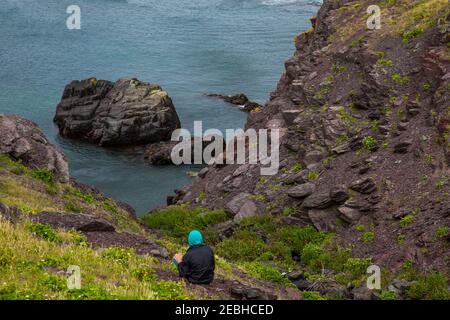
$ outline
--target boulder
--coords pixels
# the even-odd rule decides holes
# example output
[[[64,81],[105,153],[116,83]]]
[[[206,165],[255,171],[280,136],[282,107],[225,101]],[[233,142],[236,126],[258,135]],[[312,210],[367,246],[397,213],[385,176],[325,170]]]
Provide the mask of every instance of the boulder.
[[[18,209],[15,207],[11,207],[6,205],[2,203],[0,203],[0,217],[2,217],[8,221],[14,224],[15,223],[19,220],[22,214],[22,212]]]
[[[338,210],[341,214],[343,219],[348,222],[351,223],[360,219],[361,215],[361,213],[357,210],[353,208],[350,208],[346,206],[342,206],[338,208]]]
[[[268,292],[262,290],[258,288],[254,288],[239,286],[230,289],[231,296],[236,299],[243,300],[276,300],[277,296]]]
[[[144,161],[149,164],[154,165],[168,165],[173,164],[171,156],[172,151],[175,146],[181,142],[175,141],[159,141],[161,142],[156,142],[149,145],[144,153]],[[190,159],[191,163],[194,163],[195,147],[196,147],[195,142],[200,140],[199,145],[203,149],[199,150],[203,156],[203,151],[205,147],[209,145],[212,141],[203,141],[203,139],[199,137],[191,138],[191,142],[187,141],[190,147],[191,151],[191,155]],[[212,156],[215,156],[214,152]],[[182,156],[183,154],[179,155]],[[224,147],[225,150],[225,144]]]
[[[64,182],[69,182],[69,168],[68,163],[63,154],[59,151],[47,139],[39,127],[33,122],[15,115],[8,115],[0,114],[0,153],[8,154],[12,158],[16,160],[20,160],[24,165],[32,169],[40,169],[45,168],[52,172],[59,181]]]
[[[248,193],[240,193],[232,198],[225,206],[225,211],[233,217],[239,213],[239,211],[246,201],[249,200],[250,194]]]
[[[312,209],[308,211],[308,216],[310,220],[317,230],[322,231],[331,232],[329,231],[334,231],[336,227],[336,223],[338,215],[337,211],[333,207],[328,209]]]
[[[35,223],[43,223],[48,224],[54,228],[57,228],[69,230],[72,229],[77,231],[88,232],[110,232],[115,231],[115,227],[107,221],[101,218],[94,217],[89,215],[81,214],[74,214],[54,212],[43,212],[31,216],[30,220]]]
[[[338,204],[344,203],[349,197],[349,196],[345,188],[343,187],[335,187],[330,190],[330,196],[333,201]]]
[[[250,200],[247,200],[242,206],[239,210],[239,211],[234,218],[234,222],[238,222],[244,218],[246,218],[254,216],[258,214],[257,208],[254,202]]]
[[[180,127],[180,122],[177,113],[169,96],[159,85],[146,83],[135,79],[121,79],[114,83],[108,81],[92,78],[80,81],[74,81],[66,86],[60,103],[58,104],[54,120],[62,136],[83,140],[105,146],[119,145],[142,144],[167,140],[171,137],[172,131]]]
[[[310,195],[304,200],[303,205],[304,208],[313,208],[322,209],[330,207],[333,203],[333,201],[330,196],[330,192],[317,192]]]
[[[376,187],[375,183],[372,178],[364,178],[366,179],[361,179],[354,182],[350,185],[350,189],[351,189],[360,193],[365,194],[369,194],[375,191]]]
[[[412,140],[410,139],[406,139],[408,140],[402,141],[394,145],[394,153],[398,153],[403,154],[408,152],[409,150],[409,148],[412,144]]]
[[[312,183],[306,183],[304,184],[298,185],[291,188],[287,191],[287,192],[290,197],[297,198],[303,198],[310,195],[314,192],[315,188],[315,185]]]
[[[245,94],[241,93],[242,94],[233,95],[211,94],[206,94],[206,96],[211,97],[217,98],[234,105],[240,106],[242,111],[248,112],[252,112],[254,110],[258,108],[260,109],[262,106],[255,102],[249,100],[247,96]]]

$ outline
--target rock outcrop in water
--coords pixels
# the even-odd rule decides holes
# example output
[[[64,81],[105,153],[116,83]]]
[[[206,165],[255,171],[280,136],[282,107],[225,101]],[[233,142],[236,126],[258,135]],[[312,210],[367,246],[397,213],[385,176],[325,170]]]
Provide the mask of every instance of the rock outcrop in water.
[[[255,102],[249,100],[247,96],[245,94],[241,93],[242,94],[233,95],[211,94],[206,94],[206,96],[220,99],[226,102],[240,107],[240,111],[241,110],[245,112],[251,112],[260,111],[260,110],[262,106]]]
[[[61,102],[58,104],[54,120],[62,136],[83,140],[105,146],[118,146],[143,144],[167,140],[171,135],[172,131],[180,127],[180,123],[177,113],[170,97],[159,85],[146,83],[135,79],[121,79],[114,83],[109,81],[91,78],[80,81],[74,81],[67,85],[64,91]]]
[[[45,136],[39,127],[33,122],[15,115],[8,115],[0,114],[0,153],[8,154],[14,159],[19,160],[26,166],[32,169],[40,169],[44,168],[49,170],[54,173],[55,177],[64,182],[69,181],[69,169],[68,164],[63,154],[56,149],[53,145],[49,143]]]
[[[434,269],[448,274],[448,237],[437,238],[440,229],[442,233],[450,226],[450,167],[450,131],[449,92],[450,66],[447,46],[449,39],[448,3],[444,1],[433,1],[442,8],[431,11],[423,1],[406,1],[383,9],[383,19],[395,21],[390,27],[385,25],[379,30],[367,30],[366,25],[366,11],[372,1],[324,1],[312,28],[296,37],[296,54],[285,63],[286,71],[262,112],[249,114],[246,128],[278,128],[285,132],[281,139],[280,154],[280,170],[275,176],[261,177],[259,165],[241,165],[211,166],[206,174],[192,185],[179,190],[171,202],[195,204],[212,208],[225,208],[231,204],[235,205],[234,214],[244,209],[245,202],[234,201],[244,194],[254,203],[253,214],[286,215],[279,220],[289,225],[314,225],[318,230],[334,232],[341,243],[353,245],[355,256],[366,257],[395,273],[409,260],[420,270]],[[427,15],[427,25],[410,18],[415,11]],[[356,230],[367,230],[364,235]]]

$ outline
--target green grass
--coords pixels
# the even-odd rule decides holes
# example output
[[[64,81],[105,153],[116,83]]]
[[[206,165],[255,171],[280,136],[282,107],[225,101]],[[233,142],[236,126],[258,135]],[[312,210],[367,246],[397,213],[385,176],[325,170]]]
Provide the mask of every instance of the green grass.
[[[362,240],[364,243],[368,243],[373,241],[375,237],[375,236],[374,232],[367,232],[362,235]]]
[[[408,295],[411,299],[430,300],[450,300],[450,293],[448,290],[448,280],[443,273],[433,272],[428,275],[424,276],[420,276],[416,284],[415,284],[407,291]]]
[[[307,175],[307,179],[312,182],[318,179],[320,175],[318,172],[314,171],[309,171]]]
[[[218,242],[218,235],[216,230],[211,226],[229,219],[223,210],[217,210],[213,211],[201,208],[191,209],[184,205],[180,206],[172,206],[144,216],[142,220],[147,226],[153,229],[159,229],[164,231],[166,235],[170,237],[179,243],[185,243],[189,232],[194,229],[197,229],[203,232],[205,237],[205,241],[212,242]]]
[[[374,151],[376,148],[378,144],[377,140],[373,137],[371,136],[367,136],[362,140],[363,148],[366,149],[368,151]]]
[[[85,245],[80,245],[74,234],[55,230],[43,225],[35,225],[24,222],[20,222],[14,225],[0,219],[0,276],[0,300],[5,299],[173,299],[182,299],[193,298],[192,293],[186,290],[182,281],[174,283],[156,279],[154,275],[154,269],[158,266],[156,258],[148,258],[135,255],[132,250],[112,248],[98,252]],[[49,267],[64,271],[71,265],[79,266],[81,270],[82,290],[69,290],[66,285],[67,277],[64,273],[53,273],[49,271]]]
[[[414,219],[414,215],[412,214],[408,214],[400,220],[399,224],[401,228],[405,228],[411,224],[412,223]]]
[[[435,238],[437,239],[441,239],[445,237],[449,234],[450,231],[448,226],[443,226],[438,228],[435,234]]]
[[[406,85],[410,83],[411,79],[408,77],[403,77],[399,74],[398,73],[394,73],[391,77],[393,81],[401,85]]]
[[[418,37],[424,33],[424,29],[423,28],[419,26],[415,26],[409,30],[402,33],[402,39],[403,43],[407,44],[413,39]]]

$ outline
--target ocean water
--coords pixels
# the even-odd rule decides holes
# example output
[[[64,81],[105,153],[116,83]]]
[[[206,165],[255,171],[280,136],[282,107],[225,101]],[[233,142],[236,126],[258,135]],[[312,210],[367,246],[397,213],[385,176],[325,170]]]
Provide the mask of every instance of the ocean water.
[[[139,149],[106,149],[60,137],[51,121],[65,85],[72,80],[94,76],[99,79],[116,80],[122,77],[135,77],[141,80],[160,84],[171,96],[180,117],[183,127],[192,130],[194,120],[202,120],[204,129],[211,128],[242,128],[245,122],[246,114],[223,102],[205,97],[203,93],[216,93],[231,94],[244,92],[253,100],[264,103],[280,78],[284,61],[292,55],[294,48],[293,39],[296,34],[310,28],[309,17],[315,14],[321,1],[295,0],[67,0],[0,0],[0,113],[16,113],[34,121],[42,128],[49,139],[65,153],[70,163],[71,174],[81,182],[93,185],[108,195],[129,203],[141,214],[165,203],[166,197],[175,189],[189,183],[186,173],[191,167],[153,167],[144,164]],[[79,5],[81,9],[81,30],[68,30],[66,25],[68,5]]]

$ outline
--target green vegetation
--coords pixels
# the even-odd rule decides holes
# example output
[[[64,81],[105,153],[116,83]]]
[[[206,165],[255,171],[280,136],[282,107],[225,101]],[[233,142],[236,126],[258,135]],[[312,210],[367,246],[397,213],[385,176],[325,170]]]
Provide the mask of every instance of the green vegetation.
[[[297,163],[292,167],[291,171],[292,169],[292,172],[297,173],[302,172],[300,171],[304,170],[304,168],[302,164],[301,163]]]
[[[436,230],[435,238],[440,239],[444,238],[445,237],[449,234],[449,227],[447,226],[442,226],[444,227],[439,227],[437,231]]]
[[[434,300],[437,299],[450,299],[450,293],[448,290],[448,281],[446,277],[442,273],[434,272],[426,276],[420,276],[416,283],[408,291],[408,296],[412,299]]]
[[[335,64],[332,65],[332,72],[336,74],[343,73],[347,72],[348,70],[348,68],[344,66],[341,66],[335,63]]]
[[[377,141],[374,137],[370,136],[366,136],[362,141],[363,147],[368,151],[374,151],[376,148],[378,143]]]
[[[325,298],[320,295],[320,293],[312,291],[304,291],[302,294],[303,300],[326,300]]]
[[[405,228],[412,223],[414,219],[414,215],[412,214],[408,214],[400,220],[399,224],[401,228]]]
[[[312,182],[318,179],[320,175],[318,172],[314,171],[309,171],[307,175],[307,179]]]
[[[0,220],[0,275],[0,300],[5,299],[116,299],[184,299],[193,298],[192,293],[185,289],[183,282],[174,282],[158,280],[153,276],[158,261],[154,258],[148,258],[135,255],[132,250],[113,248],[107,249],[100,253],[87,246],[74,244],[74,234],[55,230],[45,225],[30,225],[25,222],[20,222],[13,225],[1,219]],[[80,266],[83,288],[79,289],[68,289],[66,284],[67,278],[64,272],[52,273],[49,268],[64,271],[71,265]],[[61,243],[54,242],[58,239]]]
[[[395,82],[402,85],[406,85],[410,83],[410,78],[408,77],[403,77],[399,74],[398,73],[394,73],[391,78]]]
[[[217,210],[213,211],[201,208],[191,209],[185,205],[173,206],[145,215],[141,220],[150,228],[163,230],[167,236],[174,240],[177,243],[186,243],[188,233],[193,229],[197,229],[203,232],[205,237],[205,241],[212,242],[218,242],[218,235],[216,230],[212,226],[228,219],[226,213],[222,210]]]
[[[201,201],[205,200],[207,196],[206,194],[207,193],[203,191],[201,192],[200,192],[198,196],[198,200]]]
[[[402,33],[402,37],[403,43],[407,44],[413,39],[423,34],[424,33],[424,29],[423,28],[419,26],[415,26],[409,30]]]
[[[374,232],[370,231],[372,232],[367,232],[363,234],[362,238],[363,242],[367,243],[373,241],[375,237],[375,236]]]
[[[422,90],[425,92],[427,92],[431,90],[431,85],[427,82],[422,85]]]
[[[377,63],[384,66],[392,66],[393,64],[392,60],[386,60],[385,57],[385,53],[383,52],[378,52],[378,59]]]
[[[31,224],[28,226],[28,230],[33,234],[45,240],[52,242],[58,242],[61,240],[60,239],[56,231],[50,226],[46,224]]]
[[[342,136],[338,136],[336,139],[335,145],[340,145],[349,141],[349,137],[346,135],[340,135]]]

